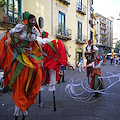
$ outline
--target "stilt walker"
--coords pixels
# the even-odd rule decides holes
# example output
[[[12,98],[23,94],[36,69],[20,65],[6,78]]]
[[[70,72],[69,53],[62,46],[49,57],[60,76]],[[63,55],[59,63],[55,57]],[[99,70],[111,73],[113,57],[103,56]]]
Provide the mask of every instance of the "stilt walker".
[[[1,40],[0,41],[0,68],[4,67],[4,75],[3,80],[4,78],[3,85],[5,86],[9,86],[9,90],[10,89],[12,88],[13,94],[12,93],[12,98],[15,103],[15,108],[14,112],[15,120],[19,119],[18,118],[19,113],[22,113],[23,117],[22,120],[24,120],[26,115],[28,115],[28,109],[32,104],[36,104],[35,103],[36,98],[39,93],[40,85],[41,87],[42,75],[42,69],[43,59],[44,59],[41,52],[41,49],[37,41],[37,31],[35,28],[35,26],[38,30],[40,33],[40,31],[37,24],[35,16],[27,12],[26,12],[24,13],[23,14],[23,20],[24,24],[17,24],[14,28],[7,32],[5,34]]]
[[[44,73],[46,74],[43,74],[43,78],[41,86],[40,91],[44,90],[44,89],[46,82],[49,86],[48,91],[54,92],[53,93],[53,97],[54,107],[54,111],[56,111],[55,95],[55,86],[58,80],[59,81],[60,79],[59,74],[58,74],[60,70],[60,66],[62,65],[67,66],[67,57],[66,50],[63,44],[60,40],[53,40],[51,41],[48,37],[48,33],[44,31],[42,34],[42,38],[41,43],[40,42],[43,51],[44,59],[43,67],[45,72]]]
[[[85,56],[87,60],[86,66],[87,65],[93,62],[94,60],[96,50],[97,52],[98,50],[98,49],[95,45],[91,44],[91,40],[88,40],[88,45],[86,47]],[[90,79],[89,78],[91,75],[93,71],[93,69],[90,65],[90,67],[87,67],[87,74],[88,80],[88,84],[90,84]]]

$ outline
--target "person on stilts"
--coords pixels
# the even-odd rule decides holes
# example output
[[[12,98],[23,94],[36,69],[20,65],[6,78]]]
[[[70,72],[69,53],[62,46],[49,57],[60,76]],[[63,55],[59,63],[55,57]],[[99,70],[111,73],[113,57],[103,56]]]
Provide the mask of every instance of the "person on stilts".
[[[21,112],[23,116],[22,120],[24,120],[26,115],[28,115],[28,108],[33,104],[35,104],[35,101],[40,89],[42,78],[42,66],[44,57],[42,56],[41,49],[37,41],[37,30],[40,32],[41,35],[41,33],[36,21],[36,17],[28,12],[24,12],[26,13],[23,13],[23,20],[24,24],[20,23],[15,26],[14,28],[7,32],[5,34],[1,40],[0,43],[0,68],[4,67],[4,78],[3,76],[4,82],[4,86],[9,86],[9,91],[12,87],[13,95],[12,93],[12,98],[15,103],[15,108],[14,112],[15,120],[18,120],[18,117]],[[36,31],[35,26],[37,29]]]
[[[60,80],[59,73],[61,64],[62,65],[67,66],[67,57],[66,50],[63,44],[60,40],[56,39],[57,40],[47,40],[49,39],[48,37],[48,33],[44,31],[42,33],[42,37],[43,39],[41,41],[41,45],[43,52],[42,52],[44,56],[44,60],[43,67],[45,71],[43,77],[42,83],[41,86],[40,91],[44,90],[45,85],[47,84],[49,85],[48,90],[48,91],[52,91],[53,93],[54,109],[54,111],[56,111],[55,102],[55,90],[56,90],[55,86],[57,82],[58,81]]]

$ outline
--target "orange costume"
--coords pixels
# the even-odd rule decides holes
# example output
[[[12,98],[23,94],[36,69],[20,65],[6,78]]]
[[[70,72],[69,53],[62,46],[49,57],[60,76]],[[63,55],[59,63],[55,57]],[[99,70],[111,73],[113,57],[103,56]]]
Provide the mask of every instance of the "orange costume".
[[[14,101],[16,106],[23,112],[33,104],[35,104],[35,100],[39,92],[40,87],[42,78],[42,69],[43,59],[44,59],[38,46],[35,41],[36,39],[37,33],[36,35],[37,31],[33,26],[31,34],[26,30],[25,25],[19,24],[18,24],[14,27],[16,28],[11,29],[10,32],[12,36],[11,38],[12,40],[11,44],[7,47],[4,45],[6,38],[7,31],[1,40],[0,43],[0,68],[4,67],[4,86],[9,86],[9,88],[10,90],[12,86],[13,93],[12,98]],[[28,25],[27,20],[30,14],[28,13],[22,14],[25,21],[26,26]],[[28,32],[28,34],[24,34],[26,35],[23,37],[22,33],[26,33]],[[24,15],[27,16],[27,18],[24,18]]]

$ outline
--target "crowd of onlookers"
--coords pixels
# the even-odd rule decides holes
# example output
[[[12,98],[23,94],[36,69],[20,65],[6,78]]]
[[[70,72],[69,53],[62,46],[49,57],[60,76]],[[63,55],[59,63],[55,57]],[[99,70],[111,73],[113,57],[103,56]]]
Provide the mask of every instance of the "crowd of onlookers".
[[[111,65],[114,64],[115,66],[120,65],[120,57],[119,56],[115,56],[114,59],[111,55],[110,59]]]

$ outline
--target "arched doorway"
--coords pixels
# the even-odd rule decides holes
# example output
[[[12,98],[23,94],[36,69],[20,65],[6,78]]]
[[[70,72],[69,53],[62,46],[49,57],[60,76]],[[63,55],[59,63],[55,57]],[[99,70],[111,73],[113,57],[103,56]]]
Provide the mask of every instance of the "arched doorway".
[[[76,66],[78,66],[78,63],[80,59],[80,57],[83,57],[83,50],[81,48],[77,48],[76,53]]]

